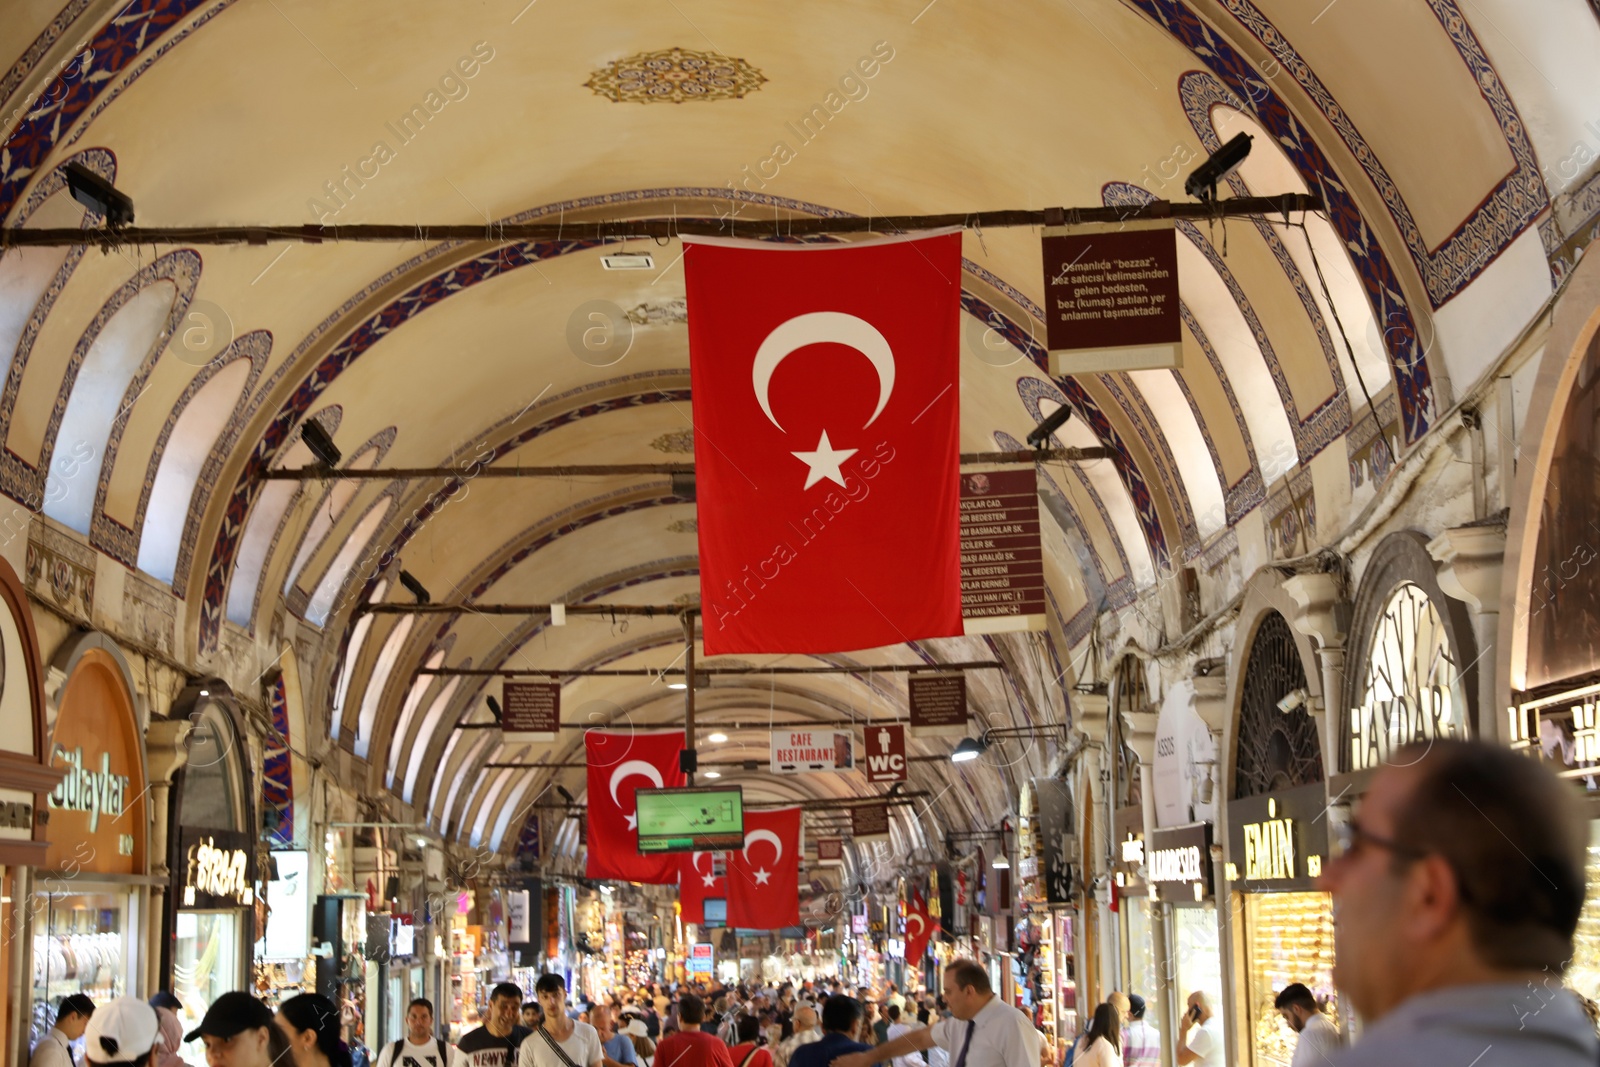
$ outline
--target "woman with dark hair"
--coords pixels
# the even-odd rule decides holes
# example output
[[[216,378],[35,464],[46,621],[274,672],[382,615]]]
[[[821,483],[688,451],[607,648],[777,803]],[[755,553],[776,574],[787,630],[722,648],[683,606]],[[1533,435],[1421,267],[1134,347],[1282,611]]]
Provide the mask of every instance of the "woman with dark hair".
[[[301,994],[282,1002],[275,1019],[278,1028],[288,1041],[295,1067],[352,1067],[352,1053],[340,1038],[341,1020],[338,1008],[327,998],[319,994]]]
[[[1073,1059],[1074,1067],[1124,1067],[1120,1046],[1121,1022],[1116,1008],[1109,1003],[1102,1003],[1095,1010],[1088,1027],[1077,1042]]]

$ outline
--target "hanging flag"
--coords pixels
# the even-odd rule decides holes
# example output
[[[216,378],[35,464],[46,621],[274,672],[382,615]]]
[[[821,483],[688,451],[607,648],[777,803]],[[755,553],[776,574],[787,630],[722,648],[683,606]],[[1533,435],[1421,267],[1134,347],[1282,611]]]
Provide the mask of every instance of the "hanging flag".
[[[701,582],[706,654],[837,652],[962,633],[959,549],[959,342],[961,233],[954,231],[835,245],[797,245],[685,237]]]
[[[727,854],[728,924],[730,928],[773,931],[799,925],[799,886],[801,808],[795,807],[768,811],[744,811],[745,841],[743,850]]]
[[[679,857],[673,854],[640,855],[638,847],[637,813],[634,795],[639,787],[674,788],[685,785],[685,776],[679,768],[679,755],[686,739],[682,731],[610,731],[591,729],[585,735],[587,774],[588,837],[586,876],[592,879],[611,879],[657,884],[675,884],[678,880]]]
[[[920,892],[916,892],[908,908],[906,920],[905,962],[909,968],[919,965],[936,925],[929,914],[926,902]]]
[[[709,899],[726,899],[726,877],[715,873],[715,856],[710,852],[696,851],[688,855],[680,855],[679,888],[682,922],[704,924],[704,900]]]

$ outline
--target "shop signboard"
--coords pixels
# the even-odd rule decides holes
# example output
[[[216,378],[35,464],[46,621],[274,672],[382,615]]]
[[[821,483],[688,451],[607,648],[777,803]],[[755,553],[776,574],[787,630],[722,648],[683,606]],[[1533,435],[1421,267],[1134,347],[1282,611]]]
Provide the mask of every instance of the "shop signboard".
[[[962,673],[943,673],[939,674],[913,674],[908,677],[908,699],[910,727],[917,736],[962,736],[967,732],[968,714],[965,679]]]
[[[835,772],[855,769],[855,761],[852,735],[848,732],[812,730],[776,730],[771,733],[770,769],[773,774],[788,774],[810,772]]]
[[[868,840],[887,840],[889,836],[889,819],[887,803],[855,805],[850,809],[852,830],[852,838],[857,841]]]
[[[1045,591],[1036,471],[1030,467],[1018,470],[965,473],[961,476],[960,509],[962,613],[965,633],[972,634],[1044,629],[1046,617]]]
[[[691,954],[688,961],[690,974],[710,976],[714,969],[714,946],[710,943],[696,943],[691,946]]]
[[[818,862],[843,862],[843,840],[839,838],[818,838],[816,842]]]
[[[530,682],[508,682],[503,685],[504,701],[502,715],[503,741],[510,743],[547,743],[555,740],[559,726],[561,687],[559,683]]]
[[[1042,237],[1050,374],[1057,375],[1181,367],[1182,354],[1175,227],[1170,219],[1077,225],[1070,233],[1054,229]]]
[[[1316,783],[1292,789],[1230,801],[1226,874],[1233,890],[1242,892],[1314,890],[1327,855],[1329,812],[1324,784]]]
[[[303,960],[309,951],[310,920],[309,852],[303,850],[276,851],[271,854],[276,876],[266,883],[266,901],[268,913],[264,938],[258,943],[256,957],[262,960]]]
[[[47,798],[49,849],[46,862],[48,869],[139,875],[146,873],[145,854],[148,831],[147,802],[142,738],[121,664],[103,648],[91,648],[80,655],[62,692],[50,750],[50,764],[65,775]]]
[[[1074,808],[1068,783],[1059,779],[1034,779],[1033,784],[1037,807],[1037,815],[1031,828],[1036,845],[1046,904],[1063,905],[1074,903],[1074,864],[1076,845]]]
[[[253,845],[248,834],[236,831],[184,828],[180,836],[182,868],[178,873],[178,909],[212,910],[245,907],[254,905],[255,874]]]
[[[1507,709],[1511,747],[1549,763],[1560,776],[1575,781],[1587,791],[1600,790],[1600,683],[1577,687],[1545,697],[1525,699]]]
[[[1148,843],[1139,842],[1146,872],[1146,883],[1165,901],[1173,903],[1201,901],[1210,898],[1213,888],[1211,853],[1213,830],[1211,823],[1197,823],[1189,825],[1154,830]]]

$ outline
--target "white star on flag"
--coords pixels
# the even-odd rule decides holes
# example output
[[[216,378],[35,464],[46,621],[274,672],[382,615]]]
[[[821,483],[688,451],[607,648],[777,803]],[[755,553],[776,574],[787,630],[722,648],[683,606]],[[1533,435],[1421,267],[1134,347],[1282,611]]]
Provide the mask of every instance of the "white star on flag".
[[[713,875],[708,874],[703,876],[703,885],[708,888],[713,886],[715,879]]]
[[[844,488],[845,483],[841,470],[841,464],[856,453],[857,449],[841,450],[835,449],[829,440],[827,431],[823,429],[816,451],[797,451],[790,453],[809,467],[807,478],[803,489],[808,489],[824,478],[831,480]]]
[[[757,869],[754,873],[757,884],[767,884],[770,878],[770,873],[764,869]]]
[[[626,816],[627,825],[629,830],[637,830],[637,812],[635,812]]]

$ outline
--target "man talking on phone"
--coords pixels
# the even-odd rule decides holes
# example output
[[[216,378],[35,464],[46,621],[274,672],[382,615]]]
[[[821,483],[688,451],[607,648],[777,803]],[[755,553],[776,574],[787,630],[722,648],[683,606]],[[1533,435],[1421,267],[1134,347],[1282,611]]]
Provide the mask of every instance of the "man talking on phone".
[[[1219,1023],[1216,1019],[1208,995],[1202,991],[1194,991],[1187,999],[1188,1008],[1182,1017],[1175,1058],[1179,1067],[1196,1064],[1200,1067],[1224,1067],[1224,1043]]]

